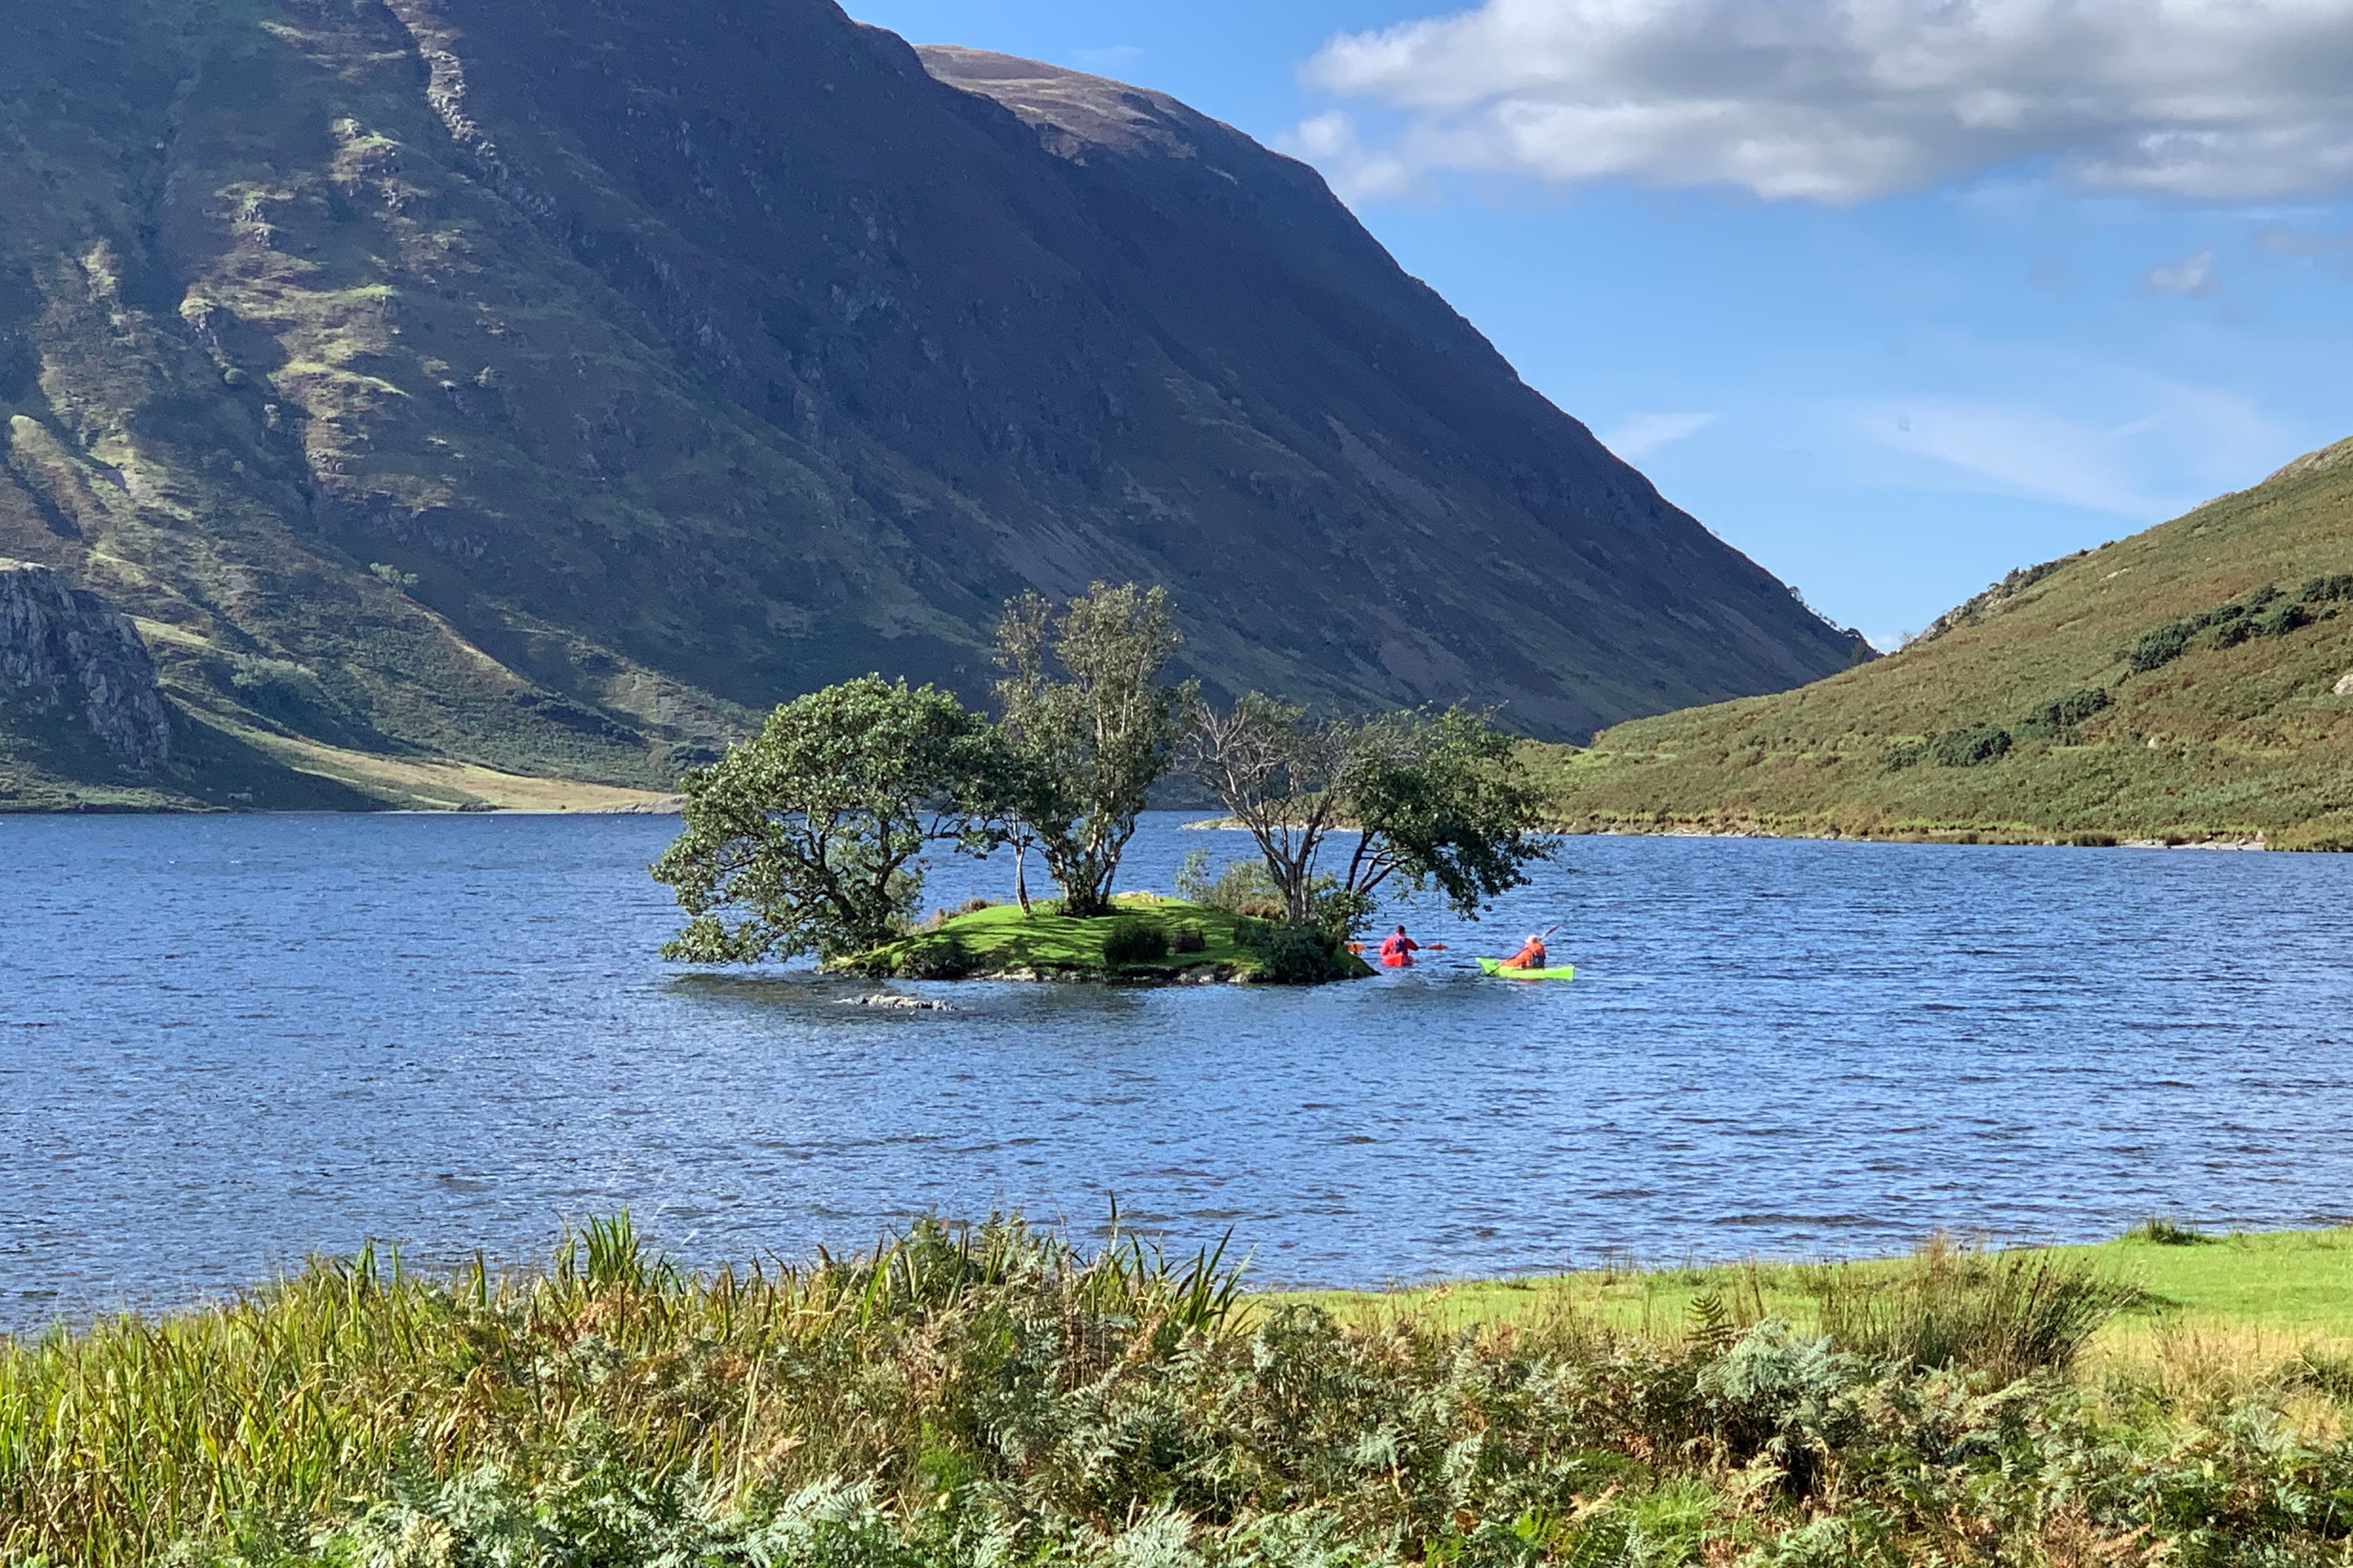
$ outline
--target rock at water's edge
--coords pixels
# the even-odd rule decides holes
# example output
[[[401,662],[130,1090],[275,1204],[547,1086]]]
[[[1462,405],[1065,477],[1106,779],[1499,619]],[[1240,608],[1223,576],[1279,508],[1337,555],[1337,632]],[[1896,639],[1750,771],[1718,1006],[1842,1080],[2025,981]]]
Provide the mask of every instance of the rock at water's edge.
[[[64,574],[49,567],[0,559],[0,697],[44,712],[79,705],[94,737],[116,758],[142,772],[159,770],[171,760],[170,714],[158,686],[156,664],[131,620],[97,593],[74,587]]]
[[[918,997],[902,994],[876,994],[843,999],[840,1005],[912,1011],[954,1011],[952,1005],[937,999]]]

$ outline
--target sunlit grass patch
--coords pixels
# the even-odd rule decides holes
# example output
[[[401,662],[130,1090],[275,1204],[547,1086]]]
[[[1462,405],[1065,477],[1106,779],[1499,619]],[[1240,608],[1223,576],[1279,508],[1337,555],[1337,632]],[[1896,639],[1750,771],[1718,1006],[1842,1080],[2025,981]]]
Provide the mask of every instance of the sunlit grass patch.
[[[955,979],[1004,975],[1042,978],[1256,978],[1263,968],[1267,922],[1193,902],[1143,891],[1116,895],[1114,914],[1100,918],[1069,918],[1051,901],[1038,901],[1027,914],[1017,905],[983,904],[937,917],[909,936],[859,957],[852,966],[862,971],[915,978]],[[1350,958],[1355,972],[1365,966]]]
[[[2205,1246],[2179,1243],[2193,1227],[2159,1220],[2156,1241],[2147,1222],[2115,1242],[2034,1250],[2012,1256],[2080,1260],[2132,1294],[2090,1343],[2099,1350],[2153,1342],[2158,1325],[2203,1324],[2262,1330],[2295,1340],[2353,1340],[2353,1228],[2209,1237]],[[1895,1275],[1913,1265],[1903,1259],[1864,1259],[1839,1264],[1754,1260],[1718,1265],[1644,1267],[1629,1262],[1550,1276],[1446,1282],[1385,1291],[1303,1291],[1277,1299],[1312,1301],[1355,1320],[1374,1323],[1410,1315],[1461,1327],[1523,1321],[1567,1310],[1626,1332],[1672,1332],[1699,1298],[1712,1296],[1746,1302],[1752,1315],[1781,1314],[1804,1326],[1820,1327],[1824,1279],[1868,1280]],[[1950,1243],[1933,1242],[1925,1254],[1933,1257]]]

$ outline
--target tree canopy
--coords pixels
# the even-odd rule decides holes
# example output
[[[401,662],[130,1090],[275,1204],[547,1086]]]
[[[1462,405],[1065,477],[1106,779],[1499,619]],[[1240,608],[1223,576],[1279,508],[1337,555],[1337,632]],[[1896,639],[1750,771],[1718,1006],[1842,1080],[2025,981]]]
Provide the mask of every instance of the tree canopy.
[[[1224,712],[1207,703],[1197,709],[1185,747],[1191,769],[1257,844],[1290,925],[1352,924],[1354,912],[1331,908],[1337,884],[1315,871],[1324,840],[1341,820],[1355,748],[1353,727],[1334,721],[1310,721],[1305,709],[1249,691]]]
[[[949,692],[868,675],[778,706],[758,735],[685,779],[684,832],[652,868],[691,917],[664,955],[693,962],[749,962],[815,952],[828,962],[865,953],[902,933],[920,893],[924,849],[944,841],[977,855],[1006,844],[1038,847],[1071,916],[1109,913],[1113,878],[1154,785],[1169,771],[1181,741],[1187,763],[1255,839],[1290,926],[1336,936],[1363,923],[1385,889],[1437,886],[1461,913],[1525,879],[1524,865],[1548,853],[1536,830],[1537,795],[1520,775],[1513,741],[1484,714],[1458,709],[1336,721],[1253,691],[1221,711],[1162,677],[1179,645],[1164,590],[1098,584],[1058,610],[1033,593],[1008,602],[998,636],[1000,721],[968,710]]]
[[[1193,689],[1165,684],[1160,678],[1180,644],[1163,589],[1096,584],[1057,614],[1043,597],[1029,592],[1008,603],[999,628],[997,658],[1005,677],[997,685],[1008,777],[1019,797],[1017,816],[1034,838],[1063,895],[1064,913],[1085,916],[1108,910],[1113,878],[1153,786],[1167,772],[1183,713],[1194,700]]]
[[[917,858],[928,845],[945,840],[985,851],[994,833],[969,803],[1002,793],[1001,761],[990,725],[943,690],[867,676],[810,694],[775,710],[759,736],[732,749],[721,762],[685,778],[684,833],[652,868],[655,879],[671,886],[691,920],[663,954],[693,962],[747,963],[814,952],[829,960],[864,951],[894,936],[921,889]]]
[[[1482,902],[1527,882],[1525,865],[1550,857],[1554,844],[1540,832],[1542,794],[1527,781],[1516,756],[1519,742],[1484,713],[1458,707],[1438,713],[1418,710],[1375,717],[1356,728],[1343,809],[1359,833],[1340,883],[1345,889],[1370,900],[1393,882],[1417,891],[1437,887],[1458,914],[1475,919]]]
[[[1251,692],[1223,711],[1203,704],[1196,712],[1187,744],[1190,766],[1239,824],[1251,834],[1293,924],[1352,930],[1366,920],[1385,887],[1439,888],[1459,912],[1474,919],[1483,900],[1526,881],[1524,866],[1551,852],[1537,830],[1540,797],[1520,773],[1513,739],[1484,714],[1460,709],[1389,714],[1358,721],[1311,718],[1304,709]],[[1345,861],[1336,872],[1324,868],[1324,848],[1353,832]]]

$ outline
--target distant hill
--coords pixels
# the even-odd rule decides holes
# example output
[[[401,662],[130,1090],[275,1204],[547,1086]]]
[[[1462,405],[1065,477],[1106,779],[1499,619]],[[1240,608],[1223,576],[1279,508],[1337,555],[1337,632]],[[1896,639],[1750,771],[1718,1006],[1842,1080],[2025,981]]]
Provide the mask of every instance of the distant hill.
[[[1009,593],[1076,591],[1096,577],[1166,584],[1184,611],[1189,674],[1342,707],[1472,699],[1549,738],[1693,702],[1784,688],[1847,666],[1859,649],[1523,384],[1486,341],[1380,248],[1309,170],[1160,95],[970,50],[915,50],[817,0],[715,6],[652,0],[51,1],[0,8],[0,554],[56,567],[134,617],[182,721],[397,800],[419,766],[450,763],[658,789],[776,700],[872,668],[982,692],[988,627]],[[220,798],[213,783],[157,778],[153,788]]]
[[[2102,548],[2018,573],[1957,609],[1901,653],[1794,691],[1691,710],[1609,728],[1586,752],[1550,752],[1541,759],[1563,820],[1580,827],[2042,840],[2255,840],[2284,847],[2353,847],[2353,440],[2301,458],[2253,489],[2221,498],[2179,519]]]

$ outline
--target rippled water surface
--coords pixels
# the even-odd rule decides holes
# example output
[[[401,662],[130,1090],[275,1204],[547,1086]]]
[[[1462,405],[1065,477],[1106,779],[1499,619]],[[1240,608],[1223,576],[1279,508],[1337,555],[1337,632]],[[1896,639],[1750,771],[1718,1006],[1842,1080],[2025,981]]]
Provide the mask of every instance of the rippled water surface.
[[[655,958],[675,913],[643,869],[676,827],[666,818],[360,816],[0,819],[0,1322],[202,1294],[370,1237],[406,1238],[413,1255],[539,1257],[564,1220],[627,1205],[670,1249],[699,1262],[863,1241],[911,1214],[1013,1208],[1092,1226],[1107,1198],[1189,1245],[1230,1229],[1266,1279],[1331,1283],[1560,1267],[1617,1250],[1657,1257],[1870,1251],[1947,1226],[2018,1237],[2103,1235],[2153,1212],[2259,1226],[2313,1223],[2353,1212],[2352,858],[1683,839],[1577,839],[1480,929],[1415,910],[1416,933],[1453,949],[1411,974],[1311,991],[958,985],[952,1013],[890,1013],[840,1005],[872,987],[800,973],[691,974]],[[1512,984],[1465,974],[1458,961],[1557,920],[1575,984]],[[1243,841],[1148,820],[1125,884],[1164,887],[1186,848]],[[934,901],[1001,891],[1010,868],[947,859],[933,874]]]

